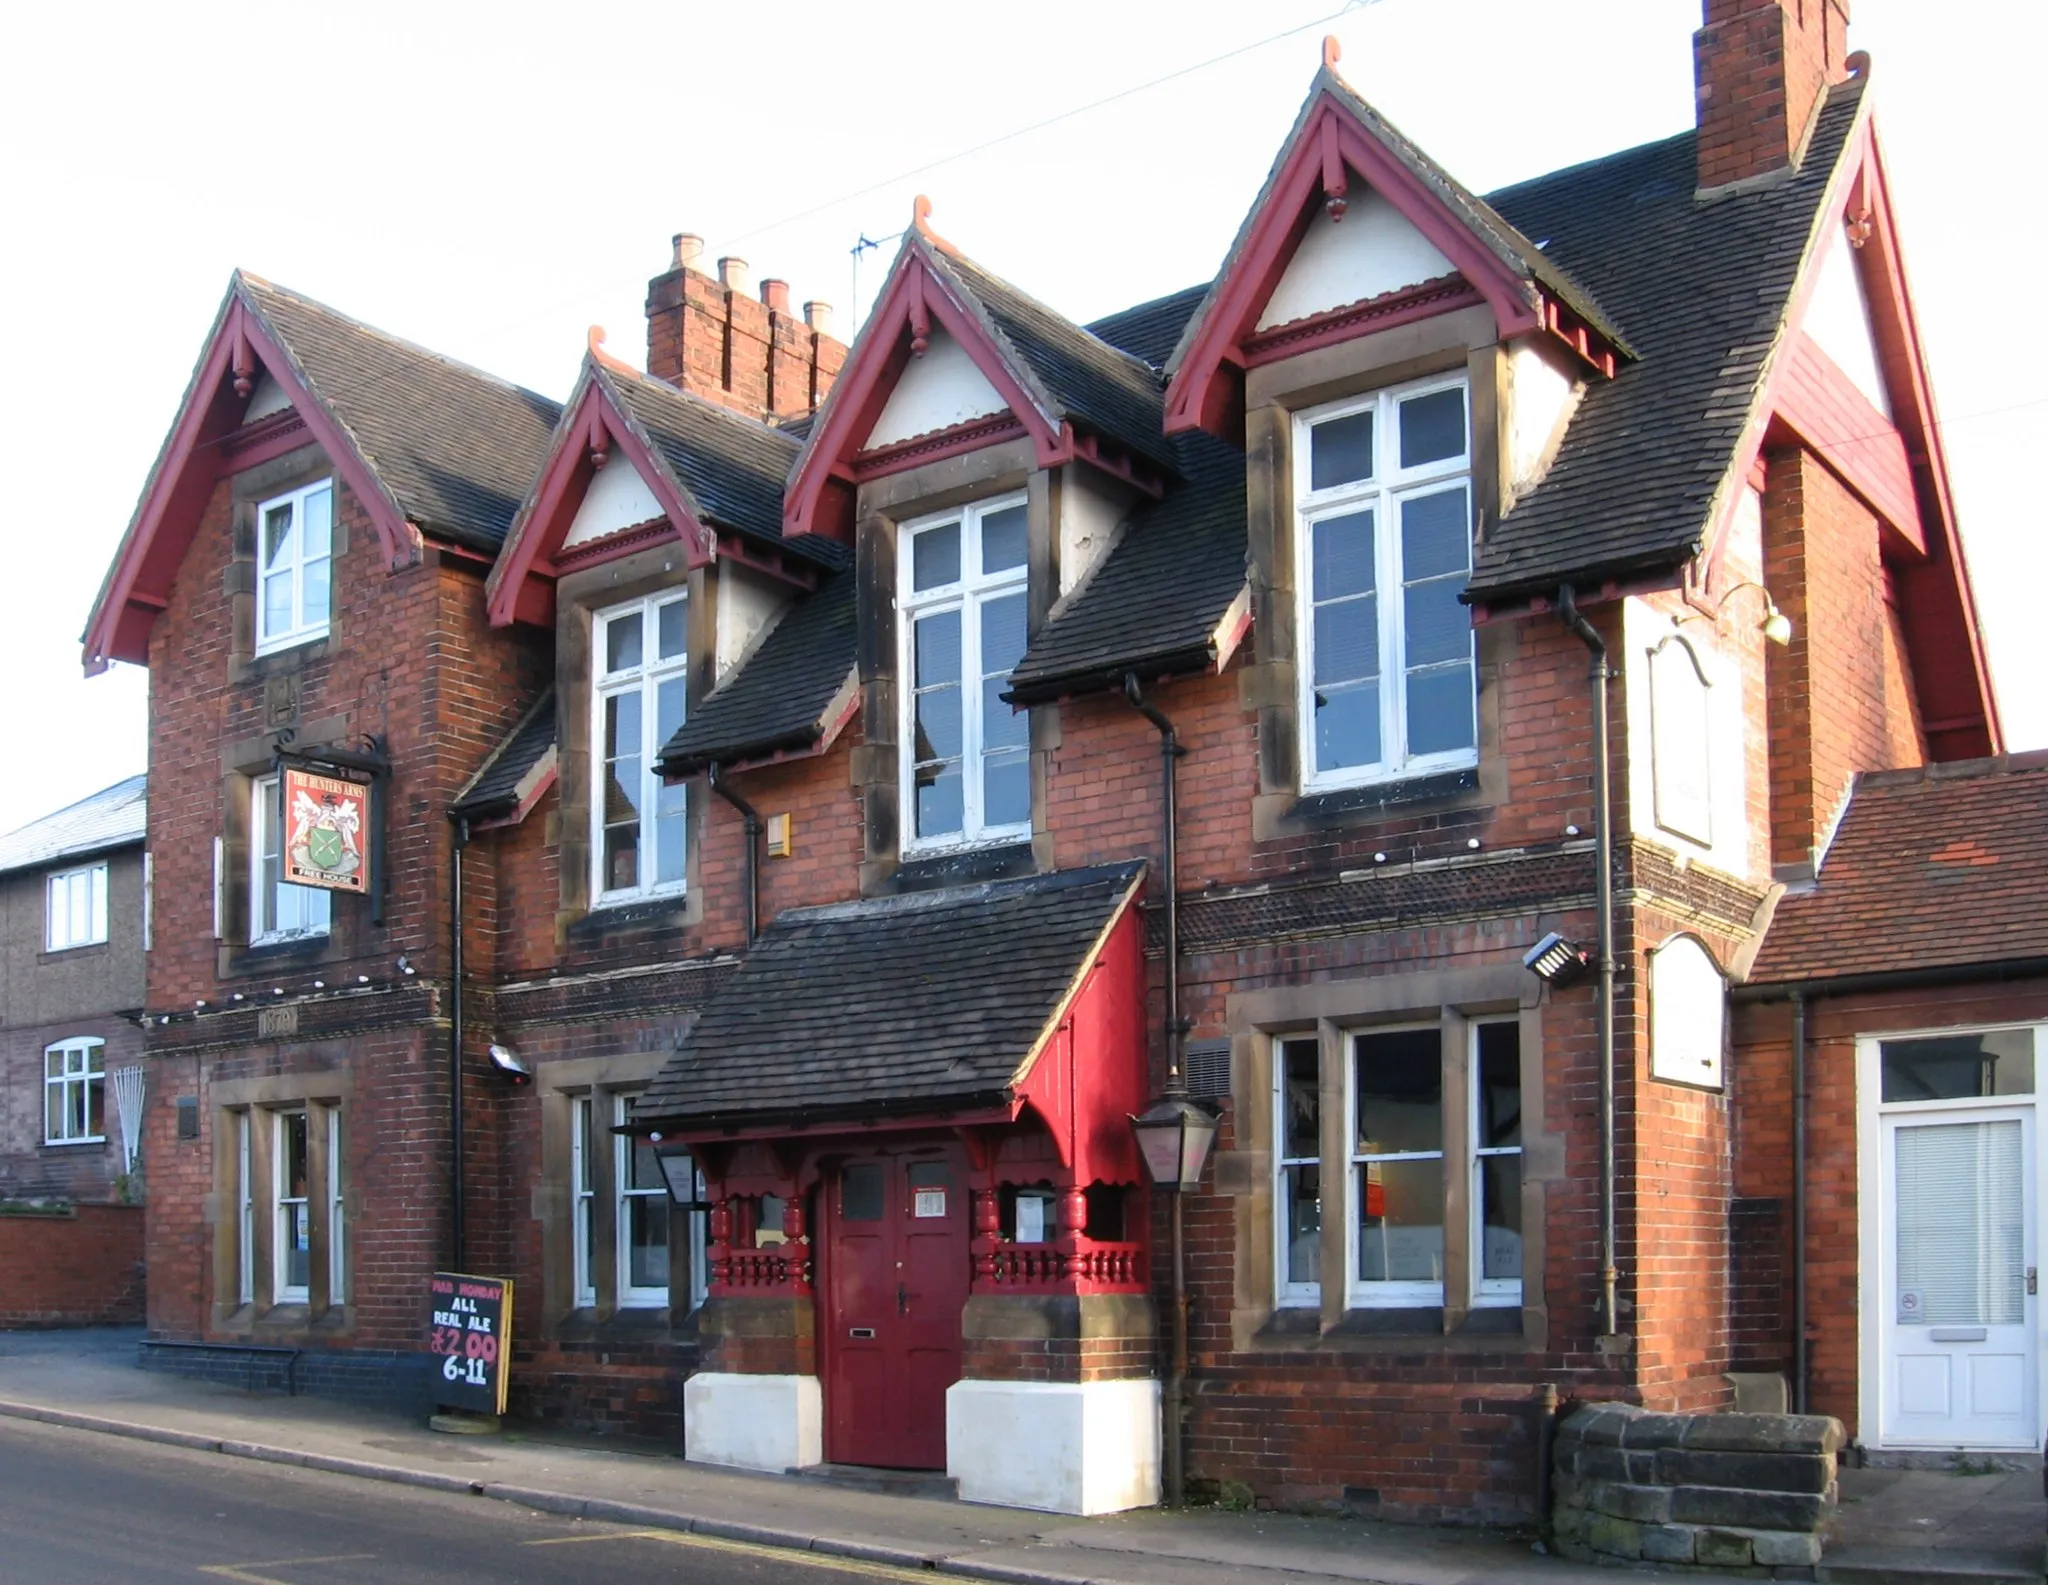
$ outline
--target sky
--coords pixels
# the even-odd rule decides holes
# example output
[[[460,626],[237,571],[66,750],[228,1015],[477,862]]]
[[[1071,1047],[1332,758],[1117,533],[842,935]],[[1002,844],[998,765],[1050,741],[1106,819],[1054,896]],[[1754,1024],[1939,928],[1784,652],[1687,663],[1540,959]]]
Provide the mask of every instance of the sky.
[[[608,326],[610,351],[643,358],[645,281],[665,268],[679,230],[834,307],[848,341],[922,192],[940,235],[1080,321],[1211,277],[1308,89],[1324,32],[1340,38],[1346,79],[1469,186],[1481,191],[1684,129],[1693,119],[1692,41],[1700,0],[1039,0],[1025,8],[931,0],[794,0],[778,5],[412,3],[22,7],[0,33],[0,212],[13,218],[0,257],[0,454],[9,488],[0,612],[0,732],[15,772],[0,778],[0,831],[10,830],[146,766],[146,673],[129,665],[83,679],[77,638],[237,265],[396,333],[559,398],[570,388],[590,324]],[[1918,0],[1854,0],[1851,45],[1873,56],[1873,89],[2009,748],[2048,747],[2047,639],[2035,608],[2048,571],[2048,538],[2033,473],[2048,441],[2048,410],[2031,357],[1988,310],[2001,260],[2036,260],[2048,235],[2039,205],[2009,185],[2044,145],[2030,94],[1986,91],[2006,66],[2048,56],[2048,7],[2031,0],[1975,0],[1969,28]]]

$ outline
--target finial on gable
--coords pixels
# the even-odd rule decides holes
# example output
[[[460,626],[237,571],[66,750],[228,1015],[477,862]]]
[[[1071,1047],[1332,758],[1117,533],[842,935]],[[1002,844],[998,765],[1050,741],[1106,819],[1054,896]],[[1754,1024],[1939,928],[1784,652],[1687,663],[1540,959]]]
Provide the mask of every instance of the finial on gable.
[[[587,352],[592,359],[619,372],[637,373],[632,366],[608,352],[605,346],[607,332],[602,325],[590,325],[587,334]]]
[[[1342,57],[1341,40],[1334,34],[1326,34],[1322,41],[1322,61],[1323,69],[1335,74]]]
[[[930,221],[933,206],[929,197],[923,194],[917,194],[913,200],[912,226],[919,234],[928,238],[932,236]]]

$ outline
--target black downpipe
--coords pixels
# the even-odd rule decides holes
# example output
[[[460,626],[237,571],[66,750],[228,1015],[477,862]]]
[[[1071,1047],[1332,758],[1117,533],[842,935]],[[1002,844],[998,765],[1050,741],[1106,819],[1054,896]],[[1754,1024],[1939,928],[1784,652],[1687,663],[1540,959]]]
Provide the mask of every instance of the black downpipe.
[[[1793,1186],[1794,1298],[1794,1413],[1806,1414],[1808,1398],[1808,1371],[1807,1175],[1808,1086],[1807,1073],[1807,1006],[1803,989],[1792,993]]]
[[[1611,782],[1608,698],[1610,671],[1607,646],[1597,631],[1578,609],[1572,585],[1560,586],[1557,605],[1562,622],[1583,641],[1590,654],[1589,677],[1592,685],[1593,735],[1596,811],[1598,946],[1598,1027],[1601,1175],[1601,1328],[1606,1336],[1618,1332],[1617,1215],[1616,1211],[1615,979]]]
[[[749,949],[754,944],[758,930],[758,848],[763,823],[752,804],[730,787],[719,764],[713,762],[707,768],[707,781],[713,791],[742,815],[745,836],[746,942]]]
[[[1166,1098],[1188,1099],[1181,1057],[1185,1026],[1181,1017],[1178,985],[1177,760],[1186,753],[1170,720],[1144,697],[1135,673],[1125,673],[1122,694],[1159,732],[1162,758],[1163,848],[1162,878],[1165,907],[1165,981],[1164,1030],[1168,1068]],[[1184,1187],[1171,1194],[1171,1356],[1162,1398],[1166,1502],[1179,1506],[1185,1498],[1184,1425],[1185,1382],[1189,1372],[1189,1308],[1185,1270]]]
[[[463,1271],[466,1245],[464,1183],[465,1149],[463,1089],[464,999],[464,921],[463,854],[470,838],[468,819],[457,819],[451,852],[450,999],[450,1044],[449,1048],[451,1159],[450,1180],[452,1271]]]

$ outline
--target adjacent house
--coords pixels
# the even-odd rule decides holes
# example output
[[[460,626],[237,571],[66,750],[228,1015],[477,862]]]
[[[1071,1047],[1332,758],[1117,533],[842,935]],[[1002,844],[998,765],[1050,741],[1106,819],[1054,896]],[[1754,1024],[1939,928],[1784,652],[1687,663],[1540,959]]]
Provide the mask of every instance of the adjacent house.
[[[1765,1033],[1729,1045],[1729,1001],[1783,921],[1812,919],[1822,966],[1838,927],[1829,842],[1857,776],[1982,760],[2002,747],[1877,142],[1869,60],[1848,54],[1843,0],[1712,0],[1696,40],[1697,127],[1483,197],[1470,192],[1346,84],[1333,46],[1214,277],[1083,326],[978,264],[919,210],[856,342],[687,236],[649,291],[645,373],[592,344],[565,403],[512,387],[248,275],[234,278],[86,632],[86,661],[152,668],[151,829],[162,936],[149,964],[151,1327],[169,1365],[286,1342],[318,1390],[419,1396],[427,1274],[443,1266],[515,1278],[514,1408],[532,1417],[678,1436],[691,1458],[776,1471],[824,1462],[944,1471],[970,1499],[1091,1512],[1154,1502],[1174,1395],[1167,1198],[1151,1188],[1128,1118],[1183,1086],[1220,1117],[1214,1160],[1181,1205],[1191,1334],[1181,1424],[1189,1481],[1415,1518],[1524,1515],[1546,1392],[1712,1410],[1797,1369],[1752,1280],[1781,1203]],[[1813,1394],[1872,1447],[1918,1436],[1837,1393]],[[2024,1425],[2043,1427],[2033,1299],[2023,1300]],[[1855,1332],[1853,1283],[1805,1319]]]
[[[144,1041],[135,1021],[144,1004],[145,953],[149,945],[149,861],[145,850],[146,778],[138,774],[0,838],[0,1200],[107,1201],[136,1169],[123,1145],[123,1118],[112,1075],[125,1068],[140,1071]]]

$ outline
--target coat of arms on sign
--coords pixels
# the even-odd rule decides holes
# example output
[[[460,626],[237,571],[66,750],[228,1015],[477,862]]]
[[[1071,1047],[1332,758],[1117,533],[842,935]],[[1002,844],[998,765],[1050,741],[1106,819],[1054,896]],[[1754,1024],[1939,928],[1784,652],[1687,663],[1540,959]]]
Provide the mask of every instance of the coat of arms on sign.
[[[289,883],[360,892],[367,891],[366,837],[370,788],[365,785],[287,767],[283,779],[286,878]]]

